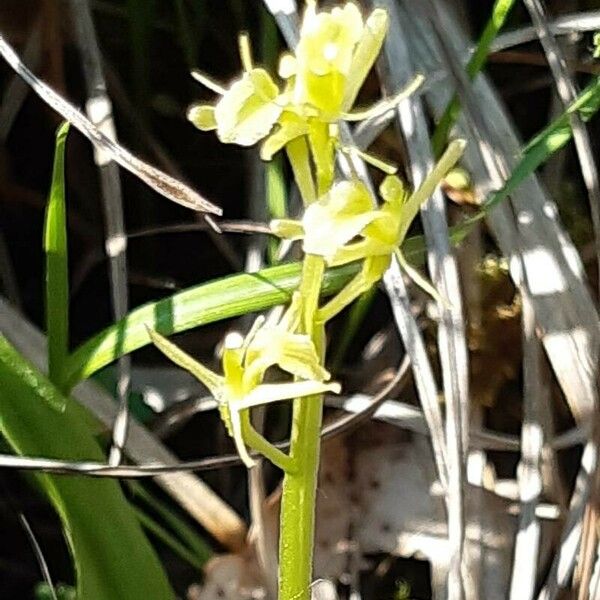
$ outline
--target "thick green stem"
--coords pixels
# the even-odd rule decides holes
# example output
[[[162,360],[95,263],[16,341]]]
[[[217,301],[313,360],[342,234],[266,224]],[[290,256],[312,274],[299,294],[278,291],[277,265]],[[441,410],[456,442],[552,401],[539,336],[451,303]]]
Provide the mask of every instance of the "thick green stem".
[[[309,600],[312,567],[316,493],[320,446],[320,431],[322,416],[322,396],[312,396],[294,400],[292,422],[290,455],[294,461],[296,468],[294,472],[284,474],[281,512],[279,594],[279,600]],[[324,326],[315,324],[315,317],[324,268],[323,258],[312,255],[305,255],[300,291],[303,302],[303,326],[307,334],[311,336],[322,360],[324,355]]]

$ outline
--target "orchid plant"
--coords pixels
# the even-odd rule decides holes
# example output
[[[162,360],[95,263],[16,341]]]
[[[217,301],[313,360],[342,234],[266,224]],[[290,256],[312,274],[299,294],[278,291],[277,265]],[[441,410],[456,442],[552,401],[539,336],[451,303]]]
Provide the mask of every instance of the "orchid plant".
[[[386,175],[379,189],[381,206],[361,180],[336,179],[335,154],[348,151],[340,142],[338,122],[367,119],[389,110],[418,87],[423,77],[418,77],[405,89],[365,110],[352,109],[358,94],[381,49],[388,25],[387,12],[376,8],[365,20],[356,4],[349,2],[330,11],[318,11],[315,0],[307,0],[298,44],[294,52],[282,54],[278,67],[279,82],[261,67],[254,65],[248,36],[240,36],[240,52],[243,74],[226,88],[198,71],[193,76],[220,96],[215,105],[198,104],[189,109],[188,118],[203,131],[215,130],[221,142],[249,146],[262,142],[261,157],[269,161],[278,150],[286,150],[305,208],[302,218],[273,220],[269,226],[274,235],[290,240],[301,240],[304,254],[300,286],[282,317],[259,317],[247,335],[228,334],[222,349],[222,374],[212,372],[156,332],[149,332],[155,345],[171,359],[203,382],[218,401],[221,417],[246,467],[256,464],[248,449],[256,451],[284,471],[281,517],[279,600],[308,600],[310,592],[315,497],[323,392],[339,393],[340,389],[323,366],[325,351],[325,323],[380,280],[395,255],[406,272],[420,285],[437,297],[435,289],[404,259],[400,247],[420,208],[463,153],[464,141],[453,140],[423,184],[411,193],[395,172],[395,167],[365,153],[358,152],[369,163],[383,170]],[[249,412],[254,406],[293,399],[290,454],[280,451],[252,427]],[[334,297],[320,306],[320,291],[325,268],[360,261],[361,271]],[[264,383],[270,368],[287,374],[290,380],[279,383]]]

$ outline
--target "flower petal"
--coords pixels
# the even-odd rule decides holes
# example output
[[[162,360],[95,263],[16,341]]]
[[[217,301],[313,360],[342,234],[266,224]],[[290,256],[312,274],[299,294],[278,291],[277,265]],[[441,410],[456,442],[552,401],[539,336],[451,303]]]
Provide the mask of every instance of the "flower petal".
[[[295,376],[305,379],[327,380],[331,375],[320,365],[314,344],[308,336],[287,331],[277,328],[265,328],[257,333],[247,349],[246,356],[244,378],[244,389],[248,390],[262,380],[265,372],[271,367],[276,365],[285,371]]]
[[[273,234],[281,238],[293,240],[301,239],[304,235],[304,229],[301,222],[289,219],[275,219],[270,222],[269,227]]]
[[[278,71],[278,75],[283,79],[288,79],[293,76],[295,76],[297,72],[297,62],[295,56],[290,53],[286,52],[281,57],[279,62]]]
[[[176,364],[186,370],[204,384],[218,401],[222,393],[224,382],[224,378],[218,375],[198,362],[166,338],[157,332],[147,327],[148,334],[156,347],[171,360]]]
[[[383,115],[394,108],[403,100],[414,93],[420,87],[424,80],[423,76],[418,73],[407,86],[394,96],[390,98],[386,98],[374,105],[366,109],[357,111],[345,112],[341,113],[341,118],[347,121],[359,121],[369,119],[373,119]]]
[[[258,386],[240,400],[236,401],[235,406],[240,410],[269,403],[287,400],[325,393],[329,392],[337,394],[341,391],[341,387],[339,383],[325,383],[310,380],[305,381],[277,384],[263,384]]]
[[[395,250],[395,245],[390,245],[370,237],[353,243],[346,245],[338,250],[334,256],[327,261],[330,266],[339,266],[367,258],[372,257],[389,255]]]
[[[290,111],[283,111],[278,119],[278,128],[266,139],[261,148],[260,156],[262,160],[269,161],[280,150],[291,141],[307,133],[308,127],[305,119],[301,118],[298,114]]]
[[[318,108],[321,114],[321,120],[334,121],[338,119],[344,97],[346,82],[351,65],[355,47],[363,31],[363,23],[360,11],[354,3],[348,3],[342,8],[337,8],[330,12],[322,11],[317,13],[313,4],[307,7],[302,25],[299,42],[296,51],[297,65],[294,100],[298,104],[308,104]]]
[[[400,178],[396,176],[386,176],[384,179],[379,188],[380,194],[385,201],[391,203],[396,203],[397,205],[401,205],[407,197],[408,193],[404,184]]]
[[[230,421],[231,425],[230,434],[234,441],[236,448],[241,460],[247,468],[251,468],[255,466],[256,462],[249,454],[244,441],[240,416],[237,409],[230,410]]]
[[[343,103],[343,108],[348,111],[353,104],[360,90],[381,49],[388,27],[388,17],[386,11],[382,9],[376,9],[371,13],[366,22],[359,42],[355,49],[349,71]]]
[[[215,110],[215,118],[218,126],[217,133],[221,141],[225,143],[233,143],[244,146],[251,146],[268,135],[282,112],[282,107],[276,101],[280,91],[267,72],[263,69],[257,68],[246,73],[229,88],[216,105]]]
[[[327,257],[333,256],[337,250],[360,233],[370,223],[378,217],[378,212],[372,209],[369,193],[363,184],[357,181],[344,181],[335,185],[327,195],[317,202],[308,207],[303,218],[303,224],[305,232],[304,245],[305,252]]]
[[[449,170],[456,164],[463,154],[466,144],[465,140],[457,139],[450,142],[447,148],[434,167],[421,184],[402,205],[400,228],[397,241],[399,245],[403,242],[410,225],[418,213],[421,206],[431,195]]]
[[[334,256],[337,251],[361,232],[370,223],[380,215],[375,211],[352,216],[332,218],[327,221],[319,217],[325,216],[323,211],[317,211],[305,216],[304,222],[307,233],[304,240],[303,248],[306,253],[322,256],[328,259]]]
[[[199,104],[191,106],[187,113],[187,118],[199,129],[203,131],[209,131],[217,129],[217,123],[215,117],[215,107],[208,105],[202,105]]]

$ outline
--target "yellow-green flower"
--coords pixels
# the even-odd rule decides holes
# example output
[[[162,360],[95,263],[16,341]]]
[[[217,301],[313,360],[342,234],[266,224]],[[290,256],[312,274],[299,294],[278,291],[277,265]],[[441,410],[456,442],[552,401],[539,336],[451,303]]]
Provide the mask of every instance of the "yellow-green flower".
[[[259,318],[245,339],[237,333],[229,334],[225,340],[222,358],[223,376],[205,367],[157,332],[149,329],[149,334],[154,344],[171,360],[188,371],[206,386],[218,402],[220,414],[229,434],[233,439],[240,457],[246,466],[251,467],[256,463],[248,454],[247,445],[261,453],[283,469],[290,468],[290,457],[274,447],[251,426],[248,410],[255,406],[328,392],[339,393],[340,384],[329,382],[330,374],[320,365],[314,345],[309,336],[293,332],[299,325],[299,298],[295,297],[289,309],[281,319],[275,322]],[[280,383],[263,383],[264,376],[270,367],[276,367],[293,376],[295,381]]]
[[[200,129],[205,131],[216,130],[220,141],[245,146],[253,145],[268,135],[282,113],[284,103],[280,96],[280,90],[266,70],[254,67],[247,36],[240,36],[240,53],[244,67],[244,71],[241,77],[236,79],[227,90],[199,72],[193,72],[194,78],[222,96],[215,106],[198,104],[191,107],[188,113],[188,119]]]
[[[342,120],[361,120],[384,112],[416,89],[423,79],[418,77],[394,98],[387,99],[364,111],[352,112],[352,106],[381,48],[388,26],[387,12],[376,8],[364,21],[358,6],[351,2],[328,11],[317,11],[315,0],[308,0],[302,24],[299,43],[294,53],[283,54],[279,66],[279,75],[285,82],[282,89],[265,70],[254,66],[247,36],[240,36],[240,52],[244,73],[226,89],[199,73],[193,74],[198,80],[221,96],[215,106],[199,104],[189,109],[188,118],[201,130],[215,130],[221,142],[250,146],[264,139],[261,151],[262,160],[270,160],[275,153],[286,146],[304,201],[309,204],[331,186],[334,170],[334,154],[338,141],[337,121]],[[309,153],[313,157],[316,179],[316,190],[309,164]]]
[[[327,320],[352,301],[382,277],[390,263],[392,254],[396,254],[402,266],[415,281],[419,285],[435,296],[435,291],[404,259],[399,249],[422,204],[427,200],[442,179],[458,160],[464,151],[465,144],[464,140],[453,140],[436,165],[418,189],[409,194],[401,180],[395,175],[386,176],[379,189],[383,204],[375,209],[369,190],[358,180],[337,182],[322,198],[306,207],[302,220],[279,219],[271,221],[271,230],[277,236],[292,240],[302,240],[304,253],[322,256],[328,266],[337,266],[364,259],[363,267],[357,277],[317,313],[320,319]]]
[[[293,240],[303,239],[303,249],[305,253],[323,256],[328,266],[336,266],[373,256],[390,255],[403,242],[411,223],[417,215],[422,203],[427,200],[437,185],[462,154],[465,144],[463,140],[454,140],[420,187],[409,195],[402,181],[395,175],[388,175],[380,185],[379,192],[384,202],[380,207],[374,208],[370,192],[363,183],[357,180],[338,182],[321,198],[306,208],[302,220],[279,219],[271,221],[271,229],[276,236]]]
[[[280,237],[295,240],[302,239],[304,253],[323,256],[328,266],[336,266],[373,256],[390,255],[401,242],[401,222],[412,221],[415,215],[408,214],[407,193],[400,179],[396,176],[387,176],[380,187],[380,192],[384,202],[380,208],[374,209],[369,191],[363,183],[357,180],[337,182],[327,194],[307,208],[301,221],[282,219],[271,221],[271,231]]]
[[[342,7],[336,7],[329,11],[316,12],[316,1],[308,1],[300,33],[300,39],[294,55],[284,55],[279,68],[280,76],[293,81],[293,103],[297,106],[308,106],[317,111],[320,121],[336,122],[350,111],[358,93],[380,50],[388,27],[387,13],[382,9],[374,9],[365,22],[357,5],[349,1]]]

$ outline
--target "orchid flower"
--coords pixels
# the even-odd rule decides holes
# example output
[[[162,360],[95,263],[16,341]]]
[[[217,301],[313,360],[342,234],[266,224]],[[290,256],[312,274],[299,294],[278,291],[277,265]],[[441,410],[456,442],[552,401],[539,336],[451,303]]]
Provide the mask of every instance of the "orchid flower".
[[[302,240],[304,253],[322,256],[328,266],[337,266],[361,260],[365,260],[360,273],[336,296],[318,312],[319,319],[325,321],[329,319],[370,287],[383,276],[390,263],[392,254],[398,257],[400,264],[416,283],[437,298],[435,290],[404,258],[399,248],[402,244],[410,226],[421,206],[429,197],[439,183],[462,155],[465,145],[464,140],[453,140],[436,165],[418,189],[409,194],[400,178],[394,175],[386,177],[378,190],[384,202],[379,208],[374,208],[370,192],[362,182],[357,180],[338,182],[320,199],[307,207],[301,220],[281,219],[271,221],[270,227],[272,232],[279,237],[292,240]]]
[[[239,456],[248,468],[255,464],[248,451],[247,446],[261,453],[279,467],[287,471],[293,469],[293,459],[270,443],[251,426],[249,411],[252,407],[285,400],[305,397],[326,392],[339,393],[340,387],[338,383],[329,382],[330,374],[320,365],[315,347],[309,336],[292,332],[298,327],[300,319],[300,299],[296,294],[290,307],[283,317],[277,322],[259,317],[245,339],[239,333],[231,333],[225,339],[222,360],[223,375],[219,375],[201,364],[156,331],[148,330],[151,340],[168,358],[200,380],[217,400],[221,417],[229,434],[233,439]],[[266,371],[273,366],[295,377],[296,381],[281,383],[263,383]]]
[[[265,69],[254,67],[247,36],[240,36],[240,54],[244,73],[226,89],[196,71],[194,77],[222,97],[215,106],[198,104],[189,109],[188,117],[201,131],[216,130],[221,142],[250,146],[262,140],[261,159],[270,160],[276,152],[286,147],[303,198],[308,205],[326,191],[333,183],[335,150],[340,149],[337,122],[362,120],[383,114],[416,89],[424,79],[419,76],[397,95],[362,111],[352,112],[352,106],[381,48],[388,26],[387,12],[377,8],[364,20],[358,7],[352,1],[328,11],[317,11],[315,0],[308,0],[302,23],[299,43],[294,53],[286,53],[281,57],[278,73],[284,83],[282,90]],[[316,171],[316,188],[312,176],[309,158],[311,153]]]

